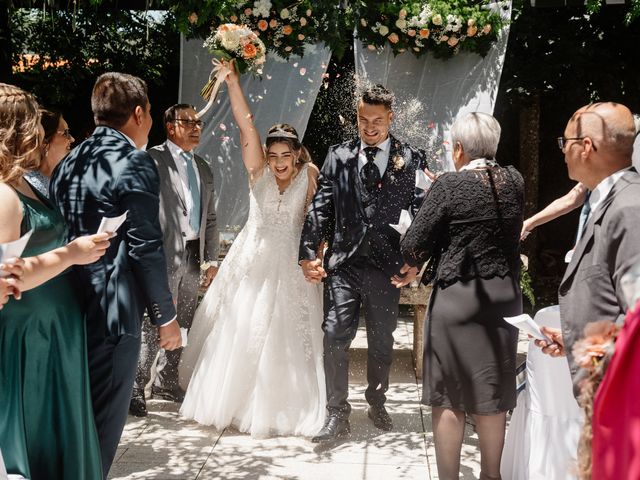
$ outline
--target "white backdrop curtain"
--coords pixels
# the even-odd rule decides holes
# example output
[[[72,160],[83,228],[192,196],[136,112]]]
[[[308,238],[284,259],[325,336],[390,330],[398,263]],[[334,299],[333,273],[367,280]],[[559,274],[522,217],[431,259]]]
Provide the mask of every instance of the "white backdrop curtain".
[[[498,40],[484,58],[474,53],[462,52],[447,60],[436,59],[430,53],[418,58],[408,52],[395,56],[387,46],[381,51],[370,51],[359,41],[355,40],[355,58],[358,77],[365,82],[384,85],[396,94],[396,119],[392,131],[398,138],[426,151],[430,168],[437,171],[452,170],[450,127],[458,116],[468,112],[477,111],[493,114],[506,51],[509,29],[507,25],[502,31]],[[508,20],[511,15],[511,2],[502,4],[508,8],[499,11]],[[500,3],[493,8],[500,8]]]
[[[268,128],[275,123],[289,123],[297,129],[301,139],[304,135],[309,118],[331,55],[330,50],[320,45],[307,47],[304,57],[291,59],[287,62],[277,57],[269,55],[265,64],[262,79],[248,74],[242,76],[241,83],[263,140]],[[196,151],[212,166],[216,189],[218,225],[224,237],[237,231],[246,221],[249,203],[248,177],[242,162],[239,146],[239,132],[233,120],[225,87],[223,86],[216,103],[203,119],[206,123],[200,144]],[[188,40],[181,38],[181,66],[179,96],[180,102],[193,104],[200,110],[206,103],[198,94],[207,81],[212,67],[211,56],[202,46],[203,40]]]

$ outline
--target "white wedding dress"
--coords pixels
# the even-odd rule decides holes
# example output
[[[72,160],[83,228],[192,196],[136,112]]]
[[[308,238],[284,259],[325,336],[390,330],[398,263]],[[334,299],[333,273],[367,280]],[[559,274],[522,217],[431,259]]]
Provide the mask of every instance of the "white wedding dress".
[[[231,425],[256,437],[279,435],[313,435],[321,428],[325,415],[326,394],[322,355],[322,304],[321,287],[306,282],[298,262],[298,249],[304,219],[308,180],[307,166],[303,166],[288,188],[280,195],[273,173],[267,167],[251,187],[249,219],[235,240],[218,273],[196,312],[179,368],[180,384],[187,391],[180,412],[184,417],[222,429]]]

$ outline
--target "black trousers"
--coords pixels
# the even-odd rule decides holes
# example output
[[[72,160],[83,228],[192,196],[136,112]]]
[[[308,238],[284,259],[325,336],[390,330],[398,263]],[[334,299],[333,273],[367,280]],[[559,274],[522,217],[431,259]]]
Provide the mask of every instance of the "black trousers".
[[[180,267],[174,274],[178,279],[178,291],[173,293],[177,296],[176,310],[179,327],[190,329],[197,305],[200,282],[199,240],[186,242],[183,260]],[[151,368],[158,352],[157,326],[152,325],[150,321],[144,320],[142,328],[142,347],[135,384],[136,390],[142,390],[151,378]],[[156,375],[153,386],[168,390],[175,390],[179,388],[178,381],[178,369],[182,348],[171,351],[161,351],[156,365]]]
[[[330,416],[348,417],[351,410],[348,400],[348,374],[349,370],[348,351],[357,331],[361,304],[364,309],[368,345],[367,366],[367,378],[368,386],[365,392],[366,401],[371,405],[380,406],[386,402],[385,394],[388,389],[394,339],[393,333],[397,326],[398,306],[401,291],[392,285],[390,277],[374,265],[365,257],[359,257],[327,274],[324,289],[324,362],[327,392],[327,409]]]
[[[140,348],[140,336],[125,335],[105,337],[93,337],[89,331],[87,340],[88,344],[88,358],[92,400],[95,420],[100,446],[104,479],[106,479],[115,455],[127,418],[130,400],[133,387]]]

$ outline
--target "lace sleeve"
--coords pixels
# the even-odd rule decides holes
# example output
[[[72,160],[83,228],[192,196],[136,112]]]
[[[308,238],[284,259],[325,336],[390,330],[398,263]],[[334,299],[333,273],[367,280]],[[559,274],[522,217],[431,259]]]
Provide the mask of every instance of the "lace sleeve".
[[[438,239],[442,237],[445,230],[447,219],[446,209],[448,196],[446,184],[446,176],[441,176],[430,188],[422,205],[405,236],[401,244],[401,249],[405,262],[413,267],[419,265],[428,259],[434,252]]]

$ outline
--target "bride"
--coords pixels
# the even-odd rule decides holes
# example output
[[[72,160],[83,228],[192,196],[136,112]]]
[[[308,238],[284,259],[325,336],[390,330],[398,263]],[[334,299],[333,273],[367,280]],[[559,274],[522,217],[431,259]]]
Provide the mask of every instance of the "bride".
[[[250,179],[250,210],[247,222],[233,244],[215,280],[197,309],[179,370],[181,386],[188,386],[180,412],[184,417],[222,429],[231,425],[256,437],[276,435],[314,435],[323,424],[325,412],[325,384],[322,357],[322,303],[320,286],[307,283],[297,262],[298,246],[307,205],[315,192],[318,169],[312,163],[294,128],[286,124],[276,125],[269,129],[264,150],[240,85],[238,73],[233,68],[226,80],[233,114],[240,131],[243,161]]]

